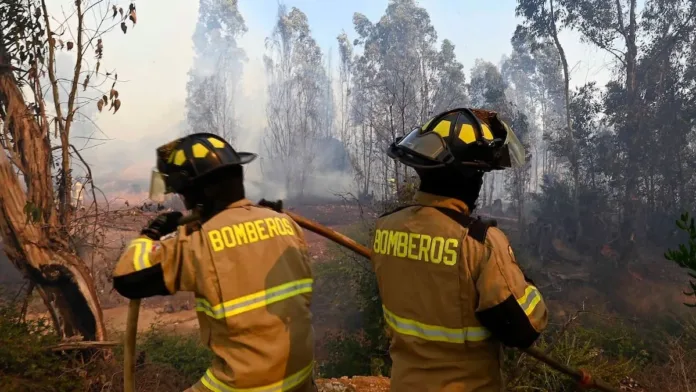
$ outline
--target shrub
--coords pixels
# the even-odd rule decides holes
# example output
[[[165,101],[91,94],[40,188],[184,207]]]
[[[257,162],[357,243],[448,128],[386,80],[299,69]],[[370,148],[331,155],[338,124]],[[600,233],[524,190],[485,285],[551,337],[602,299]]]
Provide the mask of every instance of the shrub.
[[[145,353],[146,363],[157,365],[174,370],[180,375],[184,383],[190,385],[197,382],[211,364],[214,356],[212,352],[200,342],[198,336],[193,334],[185,335],[181,335],[173,334],[164,330],[154,327],[147,331],[144,335],[138,349]]]
[[[85,391],[83,376],[86,370],[69,365],[75,365],[75,357],[71,355],[52,351],[50,347],[58,342],[59,338],[55,334],[49,321],[45,319],[31,320],[24,320],[16,302],[0,302],[0,391],[43,391],[50,392]]]
[[[627,375],[631,374],[638,368],[632,359],[616,359],[606,354],[596,342],[586,337],[582,328],[575,328],[559,337],[555,342],[550,353],[553,358],[562,363],[573,368],[582,368],[586,370],[595,378],[601,379],[612,385],[617,385]],[[521,359],[519,353],[511,350],[506,350],[505,368],[513,377],[508,377],[508,389],[518,391],[539,391],[556,392],[577,391],[577,382],[528,356]],[[543,351],[547,351],[552,340],[547,338],[542,338],[537,343],[536,347]]]
[[[320,303],[321,308],[327,308],[327,314],[318,314],[318,317],[339,317],[343,320],[335,326],[341,331],[328,333],[321,342],[329,353],[329,357],[318,366],[323,377],[331,377],[366,375],[388,375],[391,367],[391,361],[388,354],[388,343],[376,278],[369,261],[341,248],[337,245],[331,245],[328,252],[329,260],[314,265],[316,279],[315,296]],[[364,225],[358,224],[347,229],[346,234],[363,244],[368,242],[371,235]]]
[[[674,262],[682,268],[686,269],[688,276],[692,279],[696,279],[696,225],[689,213],[684,213],[676,223],[678,228],[688,235],[688,240],[686,244],[680,244],[677,250],[668,250],[665,254],[666,259]],[[696,281],[689,281],[690,291],[684,293],[691,298],[696,296]],[[696,303],[685,303],[686,306],[692,307],[696,307]]]

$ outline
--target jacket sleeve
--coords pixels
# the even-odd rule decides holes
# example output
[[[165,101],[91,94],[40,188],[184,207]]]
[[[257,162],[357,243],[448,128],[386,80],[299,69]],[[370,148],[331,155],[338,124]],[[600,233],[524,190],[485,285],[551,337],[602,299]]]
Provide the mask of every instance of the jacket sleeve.
[[[526,348],[532,345],[546,327],[548,322],[548,312],[541,294],[534,285],[527,280],[516,261],[514,254],[507,238],[499,229],[492,227],[488,230],[486,242],[486,254],[476,277],[476,287],[479,297],[476,315],[480,323],[505,345],[512,347]]]
[[[115,268],[113,275],[114,288],[123,296],[132,299],[136,299],[160,295],[169,295],[181,291],[192,291],[195,286],[195,273],[188,245],[190,238],[186,234],[185,229],[182,225],[172,237],[156,241],[144,236],[139,237],[130,242],[127,248],[120,258]]]

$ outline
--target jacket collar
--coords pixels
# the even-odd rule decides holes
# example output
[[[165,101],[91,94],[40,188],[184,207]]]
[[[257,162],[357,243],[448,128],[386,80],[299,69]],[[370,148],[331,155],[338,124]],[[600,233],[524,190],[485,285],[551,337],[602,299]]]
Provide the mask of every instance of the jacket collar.
[[[252,205],[253,203],[249,200],[245,198],[243,198],[228,205],[227,208],[228,209],[232,208],[245,207]]]
[[[420,205],[423,205],[433,207],[441,207],[455,210],[464,214],[469,215],[470,213],[468,206],[462,201],[457,199],[433,194],[421,191],[417,191],[415,195],[415,202]]]

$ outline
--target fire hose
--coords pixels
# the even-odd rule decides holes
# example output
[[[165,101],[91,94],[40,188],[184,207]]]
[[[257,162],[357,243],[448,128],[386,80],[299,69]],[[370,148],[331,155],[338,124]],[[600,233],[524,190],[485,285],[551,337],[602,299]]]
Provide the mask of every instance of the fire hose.
[[[561,363],[537,348],[529,347],[520,351],[542,362],[551,368],[572,378],[583,388],[594,389],[605,392],[620,392],[615,388],[600,379],[594,379],[590,373],[583,369],[575,369]],[[135,392],[135,371],[136,353],[135,349],[140,303],[140,299],[130,301],[128,310],[124,354],[124,392]],[[277,210],[287,215],[301,227],[324,237],[366,258],[371,258],[371,250],[346,236],[325,226],[296,214],[281,209],[281,202],[271,203],[266,202],[266,207],[270,204],[275,204]],[[182,218],[179,223],[183,225],[198,220],[197,214],[193,213]]]

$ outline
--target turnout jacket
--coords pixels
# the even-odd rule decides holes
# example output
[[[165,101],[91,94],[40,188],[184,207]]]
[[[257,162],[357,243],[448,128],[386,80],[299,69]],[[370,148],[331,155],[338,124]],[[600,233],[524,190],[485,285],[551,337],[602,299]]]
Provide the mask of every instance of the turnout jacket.
[[[246,199],[234,203],[204,223],[195,231],[180,226],[177,232],[156,242],[144,237],[135,238],[121,257],[114,271],[114,285],[118,292],[131,299],[186,291],[195,293],[201,340],[216,354],[212,365],[192,390],[221,392],[252,391],[274,392],[287,391],[312,391],[313,349],[310,304],[313,283],[306,243],[300,227],[286,215],[264,208],[254,206]]]
[[[377,221],[373,244],[373,261],[383,306],[384,317],[391,333],[390,355],[393,361],[391,377],[391,392],[497,392],[505,390],[501,373],[502,343],[510,346],[529,347],[547,326],[547,310],[539,291],[527,281],[518,265],[508,240],[501,230],[469,217],[468,207],[459,200],[418,192],[414,204],[383,216]]]

